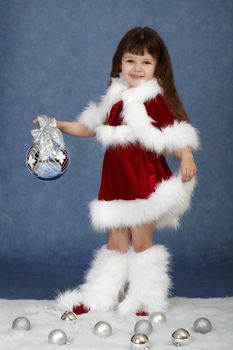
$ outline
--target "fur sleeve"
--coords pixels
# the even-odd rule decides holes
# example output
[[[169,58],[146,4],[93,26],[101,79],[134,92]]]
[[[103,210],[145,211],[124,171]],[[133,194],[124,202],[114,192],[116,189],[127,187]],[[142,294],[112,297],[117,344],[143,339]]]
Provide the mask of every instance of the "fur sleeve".
[[[103,124],[107,117],[107,110],[102,100],[102,104],[100,101],[100,103],[90,102],[80,115],[76,119],[81,122],[83,124],[89,129],[93,131],[99,126]]]

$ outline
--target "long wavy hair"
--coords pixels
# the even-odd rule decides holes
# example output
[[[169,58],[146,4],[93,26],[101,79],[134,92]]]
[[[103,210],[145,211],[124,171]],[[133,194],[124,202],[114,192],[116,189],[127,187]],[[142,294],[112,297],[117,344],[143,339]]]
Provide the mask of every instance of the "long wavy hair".
[[[156,59],[157,63],[154,75],[160,85],[163,89],[164,93],[163,95],[171,112],[177,120],[189,121],[189,119],[177,91],[175,84],[170,56],[167,47],[162,39],[156,31],[148,27],[143,28],[139,27],[136,27],[127,32],[120,41],[112,60],[112,64],[111,77],[119,77],[119,73],[121,72],[121,64],[123,55],[127,52],[138,55],[144,55],[145,50]]]

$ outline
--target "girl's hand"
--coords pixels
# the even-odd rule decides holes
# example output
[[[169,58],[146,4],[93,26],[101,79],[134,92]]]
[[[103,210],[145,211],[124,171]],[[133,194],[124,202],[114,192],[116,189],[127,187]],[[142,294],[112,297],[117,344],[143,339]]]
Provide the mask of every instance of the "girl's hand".
[[[183,182],[187,182],[191,180],[193,178],[197,171],[197,168],[192,157],[186,157],[181,160],[180,167],[181,178]]]
[[[38,125],[39,125],[37,118],[35,118],[32,122],[33,124]]]
[[[33,119],[32,123],[39,126],[39,124],[37,118]],[[48,120],[50,121],[53,119],[50,117],[48,117]]]

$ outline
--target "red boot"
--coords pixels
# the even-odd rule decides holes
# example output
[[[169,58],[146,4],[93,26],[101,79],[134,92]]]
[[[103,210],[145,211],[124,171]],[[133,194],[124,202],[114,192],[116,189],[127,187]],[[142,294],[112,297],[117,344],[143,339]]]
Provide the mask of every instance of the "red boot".
[[[80,315],[86,313],[87,313],[91,310],[90,309],[86,307],[82,304],[74,307],[73,306],[73,311],[76,315]]]

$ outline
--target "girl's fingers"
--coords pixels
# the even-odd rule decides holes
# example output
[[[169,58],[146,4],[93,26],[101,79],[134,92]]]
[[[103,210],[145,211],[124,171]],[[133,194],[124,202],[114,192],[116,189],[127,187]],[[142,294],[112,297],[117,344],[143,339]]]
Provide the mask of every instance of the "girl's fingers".
[[[189,168],[183,167],[181,170],[182,177],[182,181],[185,182],[187,182],[191,180],[196,173],[196,167]]]
[[[186,182],[187,170],[187,168],[183,167],[181,169],[181,177],[183,182]]]

